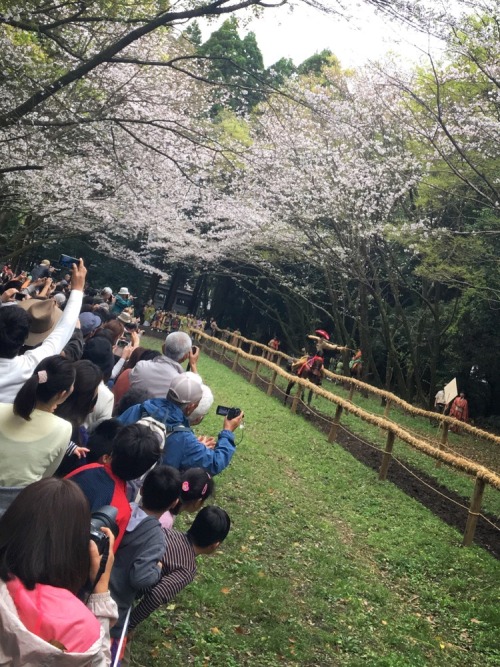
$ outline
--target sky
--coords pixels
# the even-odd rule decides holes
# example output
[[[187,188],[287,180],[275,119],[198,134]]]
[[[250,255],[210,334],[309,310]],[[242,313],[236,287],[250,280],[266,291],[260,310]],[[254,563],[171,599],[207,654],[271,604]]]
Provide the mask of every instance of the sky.
[[[397,53],[402,60],[413,63],[423,56],[422,52],[431,49],[435,56],[442,48],[442,44],[436,39],[393,21],[377,12],[372,6],[361,2],[357,4],[352,1],[349,10],[352,17],[349,21],[337,15],[326,14],[305,5],[299,6],[292,13],[286,6],[275,9],[266,9],[261,17],[251,19],[249,14],[237,13],[238,17],[243,18],[243,25],[241,35],[251,30],[255,33],[267,67],[283,57],[291,58],[297,65],[313,54],[329,48],[340,60],[344,68],[357,67],[371,60],[378,60],[390,51]],[[221,22],[203,25],[200,21],[204,40],[213,32]]]

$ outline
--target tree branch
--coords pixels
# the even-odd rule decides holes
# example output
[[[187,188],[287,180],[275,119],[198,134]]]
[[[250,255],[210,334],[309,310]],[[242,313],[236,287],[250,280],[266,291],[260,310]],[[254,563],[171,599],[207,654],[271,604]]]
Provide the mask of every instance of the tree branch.
[[[29,98],[14,109],[0,116],[0,127],[7,127],[15,124],[23,117],[30,113],[47,100],[71,84],[79,80],[104,63],[109,61],[118,53],[128,46],[161,27],[168,26],[176,21],[204,16],[220,16],[260,4],[259,0],[242,0],[230,5],[231,0],[216,0],[200,8],[176,12],[168,12],[159,16],[145,24],[133,30],[102,50],[90,59],[40,89]]]

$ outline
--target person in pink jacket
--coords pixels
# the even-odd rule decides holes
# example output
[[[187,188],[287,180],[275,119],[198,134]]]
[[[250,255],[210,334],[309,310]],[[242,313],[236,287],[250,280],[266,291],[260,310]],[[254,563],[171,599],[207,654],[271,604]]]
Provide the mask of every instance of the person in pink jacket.
[[[109,627],[117,619],[117,608],[109,593],[109,578],[113,560],[113,535],[110,530],[102,528],[110,541],[109,556],[104,571],[85,603],[79,597],[87,581],[94,581],[101,565],[101,557],[95,543],[90,541],[90,512],[85,496],[76,484],[65,479],[48,478],[29,485],[19,494],[0,520],[0,664],[15,667],[27,667],[45,665],[71,667],[104,667],[110,663]]]

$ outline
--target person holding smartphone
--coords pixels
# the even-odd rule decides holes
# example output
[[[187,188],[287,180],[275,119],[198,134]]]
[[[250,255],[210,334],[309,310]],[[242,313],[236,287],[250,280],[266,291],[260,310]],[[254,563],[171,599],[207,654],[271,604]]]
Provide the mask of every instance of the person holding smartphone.
[[[30,308],[43,309],[46,302],[31,300],[9,308],[0,308],[0,402],[13,403],[18,391],[31,376],[39,363],[48,356],[60,354],[70,339],[77,325],[82,302],[87,270],[82,259],[73,266],[71,280],[71,293],[63,314],[57,313],[57,321],[54,313],[54,324],[41,334],[30,331],[34,320],[29,314]],[[23,354],[18,354],[24,345],[37,346]]]

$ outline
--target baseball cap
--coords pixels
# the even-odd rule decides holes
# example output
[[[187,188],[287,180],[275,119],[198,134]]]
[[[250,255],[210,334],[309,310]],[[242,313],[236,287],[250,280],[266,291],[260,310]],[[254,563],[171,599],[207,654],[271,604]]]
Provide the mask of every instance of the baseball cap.
[[[182,405],[187,405],[193,403],[197,403],[201,400],[203,393],[202,385],[200,379],[187,374],[188,373],[180,373],[172,382],[167,397],[170,400]]]
[[[90,312],[82,312],[79,317],[81,328],[81,330],[84,337],[96,330],[102,323],[101,318]]]

